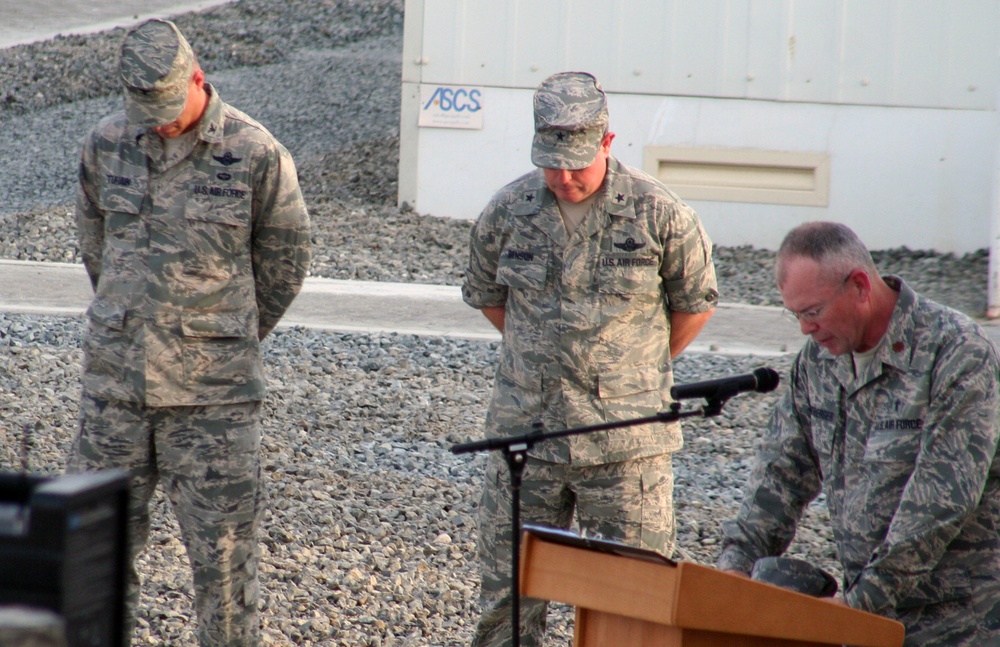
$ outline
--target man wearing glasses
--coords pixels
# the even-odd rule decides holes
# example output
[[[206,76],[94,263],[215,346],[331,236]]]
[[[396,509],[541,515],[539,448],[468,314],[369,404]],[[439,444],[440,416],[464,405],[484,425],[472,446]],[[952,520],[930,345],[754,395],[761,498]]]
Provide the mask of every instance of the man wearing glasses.
[[[836,223],[812,222],[790,231],[776,255],[776,282],[786,308],[798,319],[802,332],[810,337],[792,365],[788,388],[774,412],[763,439],[737,518],[724,524],[718,568],[747,574],[757,559],[785,552],[806,505],[822,491],[826,494],[843,575],[841,604],[896,619],[906,626],[906,645],[1000,645],[1000,537],[997,530],[1000,507],[1000,466],[993,460],[997,450],[1000,365],[997,349],[970,318],[919,296],[898,277],[879,275],[865,246],[851,229]]]

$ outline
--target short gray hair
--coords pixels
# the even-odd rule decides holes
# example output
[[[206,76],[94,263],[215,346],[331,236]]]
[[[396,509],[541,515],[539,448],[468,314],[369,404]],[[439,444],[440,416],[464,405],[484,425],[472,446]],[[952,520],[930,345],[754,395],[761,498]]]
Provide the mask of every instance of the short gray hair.
[[[794,228],[785,237],[776,255],[775,264],[775,274],[776,282],[779,287],[785,282],[784,260],[791,257],[802,257],[811,259],[820,265],[824,277],[832,281],[839,280],[846,276],[855,269],[861,269],[873,277],[878,277],[878,271],[867,248],[854,231],[841,223],[817,221],[805,223]]]

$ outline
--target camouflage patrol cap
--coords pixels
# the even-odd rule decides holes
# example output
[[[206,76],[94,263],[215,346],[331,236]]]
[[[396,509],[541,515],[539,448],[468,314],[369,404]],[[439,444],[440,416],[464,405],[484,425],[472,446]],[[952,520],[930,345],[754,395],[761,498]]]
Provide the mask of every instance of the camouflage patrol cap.
[[[750,573],[751,579],[778,586],[816,597],[831,597],[835,595],[838,589],[838,584],[834,577],[822,569],[803,560],[794,558],[770,556],[758,559],[754,564]]]
[[[121,48],[120,71],[125,90],[125,111],[130,122],[142,127],[153,127],[171,123],[179,117],[186,103],[189,84],[195,67],[195,56],[189,44],[173,22],[153,18],[141,24],[127,34]]]
[[[589,167],[595,160],[609,122],[606,95],[594,75],[582,72],[563,72],[552,75],[542,82],[535,93],[533,102],[535,131],[532,149],[532,161],[537,167],[576,170]]]

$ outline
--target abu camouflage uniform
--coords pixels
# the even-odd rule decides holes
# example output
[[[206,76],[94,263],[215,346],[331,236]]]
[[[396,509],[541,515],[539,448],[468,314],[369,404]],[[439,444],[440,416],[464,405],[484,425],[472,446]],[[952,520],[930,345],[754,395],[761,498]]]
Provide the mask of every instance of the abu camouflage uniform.
[[[782,553],[788,547],[805,506],[822,491],[826,494],[834,536],[843,570],[845,599],[851,607],[895,618],[906,626],[906,645],[1000,645],[1000,540],[997,523],[1000,500],[1000,467],[997,462],[1000,360],[996,349],[979,327],[963,315],[922,298],[896,277],[884,279],[901,293],[883,342],[870,365],[855,378],[851,353],[834,357],[810,339],[791,368],[790,385],[773,415],[736,520],[724,524],[725,539],[717,567],[748,572],[755,558]]]
[[[119,467],[131,472],[131,563],[145,543],[149,525],[148,503],[160,478],[176,512],[193,569],[201,645],[254,645],[259,641],[257,574],[257,531],[263,500],[260,478],[260,403],[265,393],[260,341],[273,329],[302,286],[310,258],[310,225],[291,156],[262,125],[222,102],[207,83],[208,103],[191,139],[179,139],[179,149],[169,156],[160,137],[128,120],[123,112],[104,119],[86,138],[82,156],[77,206],[80,249],[95,291],[84,348],[83,397],[80,428],[68,461],[69,472]],[[131,571],[126,635],[135,621],[139,577]]]
[[[526,433],[538,422],[546,431],[649,416],[669,408],[672,379],[670,351],[670,311],[700,313],[714,309],[718,295],[709,239],[695,213],[659,182],[610,158],[605,181],[591,210],[571,235],[567,235],[555,196],[546,187],[542,170],[533,171],[500,190],[483,212],[472,230],[470,260],[463,289],[464,300],[473,307],[505,306],[504,334],[485,431],[487,438]],[[657,423],[548,440],[532,449],[522,485],[523,521],[568,527],[575,508],[582,529],[670,554],[674,535],[670,454],[681,447],[682,439],[678,424]],[[489,462],[480,514],[483,614],[476,644],[501,644],[510,634],[510,493],[502,458],[492,455]],[[545,605],[538,600],[524,600],[524,645],[538,644],[544,629]]]
[[[210,99],[192,147],[167,160],[161,138],[129,125],[122,113],[103,120],[86,140],[81,164],[77,208],[80,250],[96,294],[87,312],[91,321],[86,346],[84,390],[91,395],[160,407],[261,401],[265,390],[259,343],[275,326],[300,289],[310,260],[310,225],[291,156],[259,123],[221,101],[208,83]]]

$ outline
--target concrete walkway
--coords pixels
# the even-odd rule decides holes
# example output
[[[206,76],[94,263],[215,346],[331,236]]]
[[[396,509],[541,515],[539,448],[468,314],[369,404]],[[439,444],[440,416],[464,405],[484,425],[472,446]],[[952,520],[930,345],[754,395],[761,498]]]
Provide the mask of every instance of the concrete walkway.
[[[31,3],[20,0],[0,0],[0,48],[52,38],[57,35],[83,34],[92,33],[120,26],[131,25],[148,18],[166,18],[190,11],[203,10],[232,0],[83,0],[35,0]]]
[[[353,281],[310,278],[280,325],[339,331],[382,332],[480,339],[500,339],[499,335],[479,312],[469,307],[462,301],[459,287],[450,286]],[[0,260],[0,312],[80,316],[86,309],[92,295],[90,284],[82,265]],[[795,324],[782,317],[780,308],[734,305],[721,305],[690,350],[731,354],[775,355],[798,350],[803,340]]]
[[[459,287],[434,285],[355,281],[310,278],[279,326],[299,326],[330,331],[377,332],[497,340],[501,337],[479,312],[463,303]],[[80,316],[86,310],[92,295],[88,278],[82,265],[0,260],[0,312]],[[723,303],[694,343],[688,348],[693,351],[771,356],[797,351],[805,341],[796,324],[781,315],[781,308]],[[988,334],[1000,345],[1000,321],[982,323]]]

